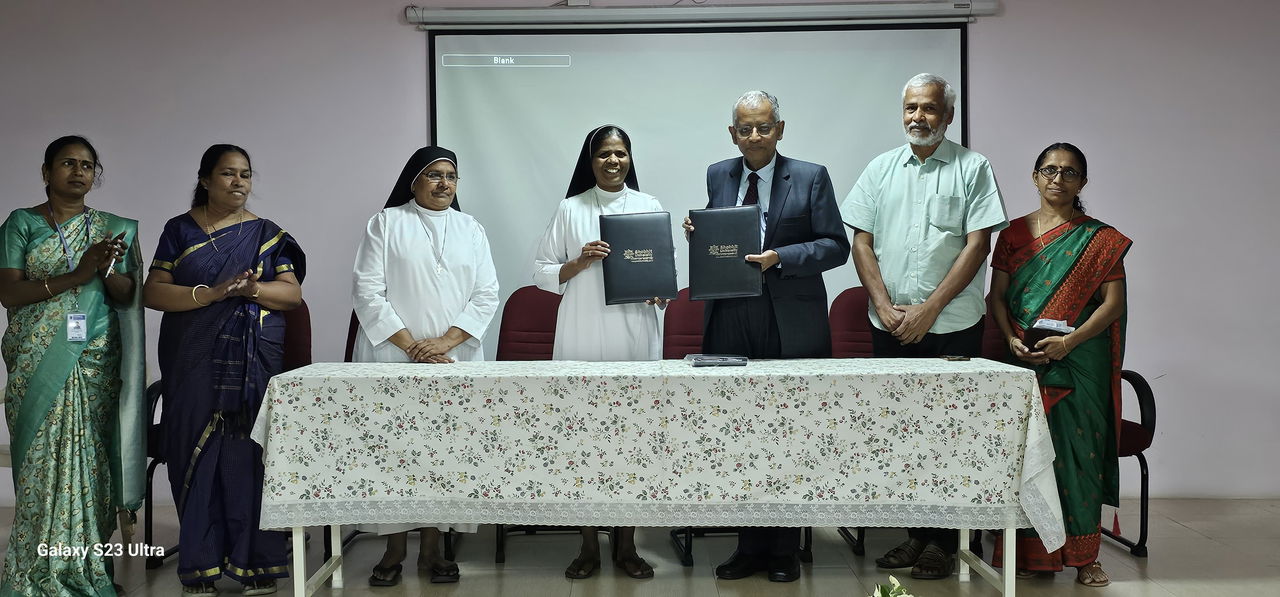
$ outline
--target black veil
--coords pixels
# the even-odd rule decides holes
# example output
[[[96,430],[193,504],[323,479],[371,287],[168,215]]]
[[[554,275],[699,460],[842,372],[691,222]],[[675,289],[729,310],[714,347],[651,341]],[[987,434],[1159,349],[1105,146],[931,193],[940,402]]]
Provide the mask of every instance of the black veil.
[[[457,170],[458,166],[456,155],[450,150],[436,146],[429,146],[418,149],[407,161],[389,196],[384,208],[388,208],[403,205],[413,200],[412,187],[415,179],[430,164],[441,159],[449,160]],[[456,210],[461,211],[456,193],[450,207]]]
[[[590,189],[596,185],[596,181],[591,165],[592,155],[607,136],[617,135],[623,142],[628,154],[632,153],[631,142],[625,131],[615,125],[603,125],[590,132],[585,139],[565,197],[573,197]],[[634,155],[632,155],[630,167],[625,179],[625,186],[635,190],[639,190],[636,172]]]

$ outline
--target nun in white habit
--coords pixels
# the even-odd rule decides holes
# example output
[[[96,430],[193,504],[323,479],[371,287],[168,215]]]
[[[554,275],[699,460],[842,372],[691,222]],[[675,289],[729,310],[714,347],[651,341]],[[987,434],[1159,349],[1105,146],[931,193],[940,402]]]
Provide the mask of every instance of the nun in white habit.
[[[660,360],[662,353],[662,339],[653,303],[665,308],[666,300],[606,306],[602,261],[609,253],[608,244],[600,240],[599,215],[665,211],[656,198],[638,190],[638,181],[632,162],[630,139],[623,130],[613,125],[606,125],[593,130],[585,140],[565,197],[561,202],[536,249],[534,282],[541,289],[563,295],[558,310],[553,352],[554,360],[609,361]]]
[[[602,262],[610,253],[608,244],[600,240],[599,215],[665,211],[655,197],[640,192],[632,160],[630,139],[621,128],[608,124],[591,131],[584,141],[565,199],[561,201],[536,250],[534,281],[540,289],[561,294],[553,350],[554,360],[609,361],[661,360],[662,348],[655,305],[664,309],[668,300],[656,298],[646,302],[606,306]],[[614,540],[617,552],[614,564],[633,579],[652,578],[654,569],[637,553],[634,540],[635,527],[621,527]],[[580,552],[564,572],[569,579],[583,579],[592,576],[600,567],[599,541],[594,527],[581,527],[582,541]]]
[[[458,180],[457,157],[448,149],[432,146],[419,149],[408,160],[383,210],[371,218],[357,252],[353,278],[354,311],[359,322],[353,353],[354,362],[414,362],[446,365],[457,360],[483,360],[481,341],[498,307],[498,283],[485,230],[475,219],[459,211],[456,195]],[[392,525],[362,525],[361,529],[388,536],[386,551],[368,581],[372,586],[392,586],[399,583],[409,530],[420,529],[419,568],[429,572],[431,582],[457,582],[459,575],[457,566],[440,555],[440,531],[475,532],[476,524],[421,523]]]

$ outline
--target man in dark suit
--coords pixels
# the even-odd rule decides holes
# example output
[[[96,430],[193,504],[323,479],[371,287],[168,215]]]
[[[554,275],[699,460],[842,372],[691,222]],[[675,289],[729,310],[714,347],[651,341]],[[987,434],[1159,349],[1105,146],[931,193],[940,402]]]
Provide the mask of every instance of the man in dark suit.
[[[743,155],[710,165],[707,172],[708,208],[758,204],[761,209],[762,253],[745,256],[747,260],[759,264],[763,272],[763,293],[758,297],[709,300],[705,307],[703,353],[734,354],[755,358],[803,358],[830,357],[831,350],[827,295],[821,273],[845,263],[851,248],[839,214],[830,177],[824,166],[783,157],[775,149],[785,130],[777,98],[762,91],[748,91],[736,102],[729,134]],[[789,582],[799,578],[800,528],[740,528],[738,548],[731,558],[715,570],[719,578],[736,580],[767,569],[770,581]],[[683,222],[686,233],[694,231],[688,218]]]

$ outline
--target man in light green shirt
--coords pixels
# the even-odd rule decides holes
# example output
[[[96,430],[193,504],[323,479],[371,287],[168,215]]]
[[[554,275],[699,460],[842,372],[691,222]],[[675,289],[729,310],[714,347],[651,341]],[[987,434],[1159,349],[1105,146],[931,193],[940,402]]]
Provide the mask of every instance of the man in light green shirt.
[[[873,353],[878,357],[934,357],[942,355],[980,356],[985,308],[983,266],[990,250],[991,233],[1008,226],[1005,208],[987,158],[944,138],[954,115],[955,91],[943,78],[925,73],[911,78],[903,89],[903,120],[908,144],[873,158],[841,206],[842,221],[855,231],[851,252],[859,278],[869,295],[869,316],[873,325]],[[910,539],[876,561],[883,568],[912,567],[912,577],[924,579],[949,577],[959,537],[953,529],[909,529]]]

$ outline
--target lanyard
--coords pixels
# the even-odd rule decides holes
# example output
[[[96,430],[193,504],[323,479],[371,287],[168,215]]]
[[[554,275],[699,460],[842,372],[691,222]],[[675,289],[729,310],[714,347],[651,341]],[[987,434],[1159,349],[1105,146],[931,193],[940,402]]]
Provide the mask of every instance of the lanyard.
[[[69,244],[62,229],[53,212],[51,206],[48,206],[50,217],[59,236],[68,268],[68,272],[73,271],[75,267]],[[89,246],[90,234],[89,208],[85,205],[84,209],[85,221],[85,234],[86,248]]]

